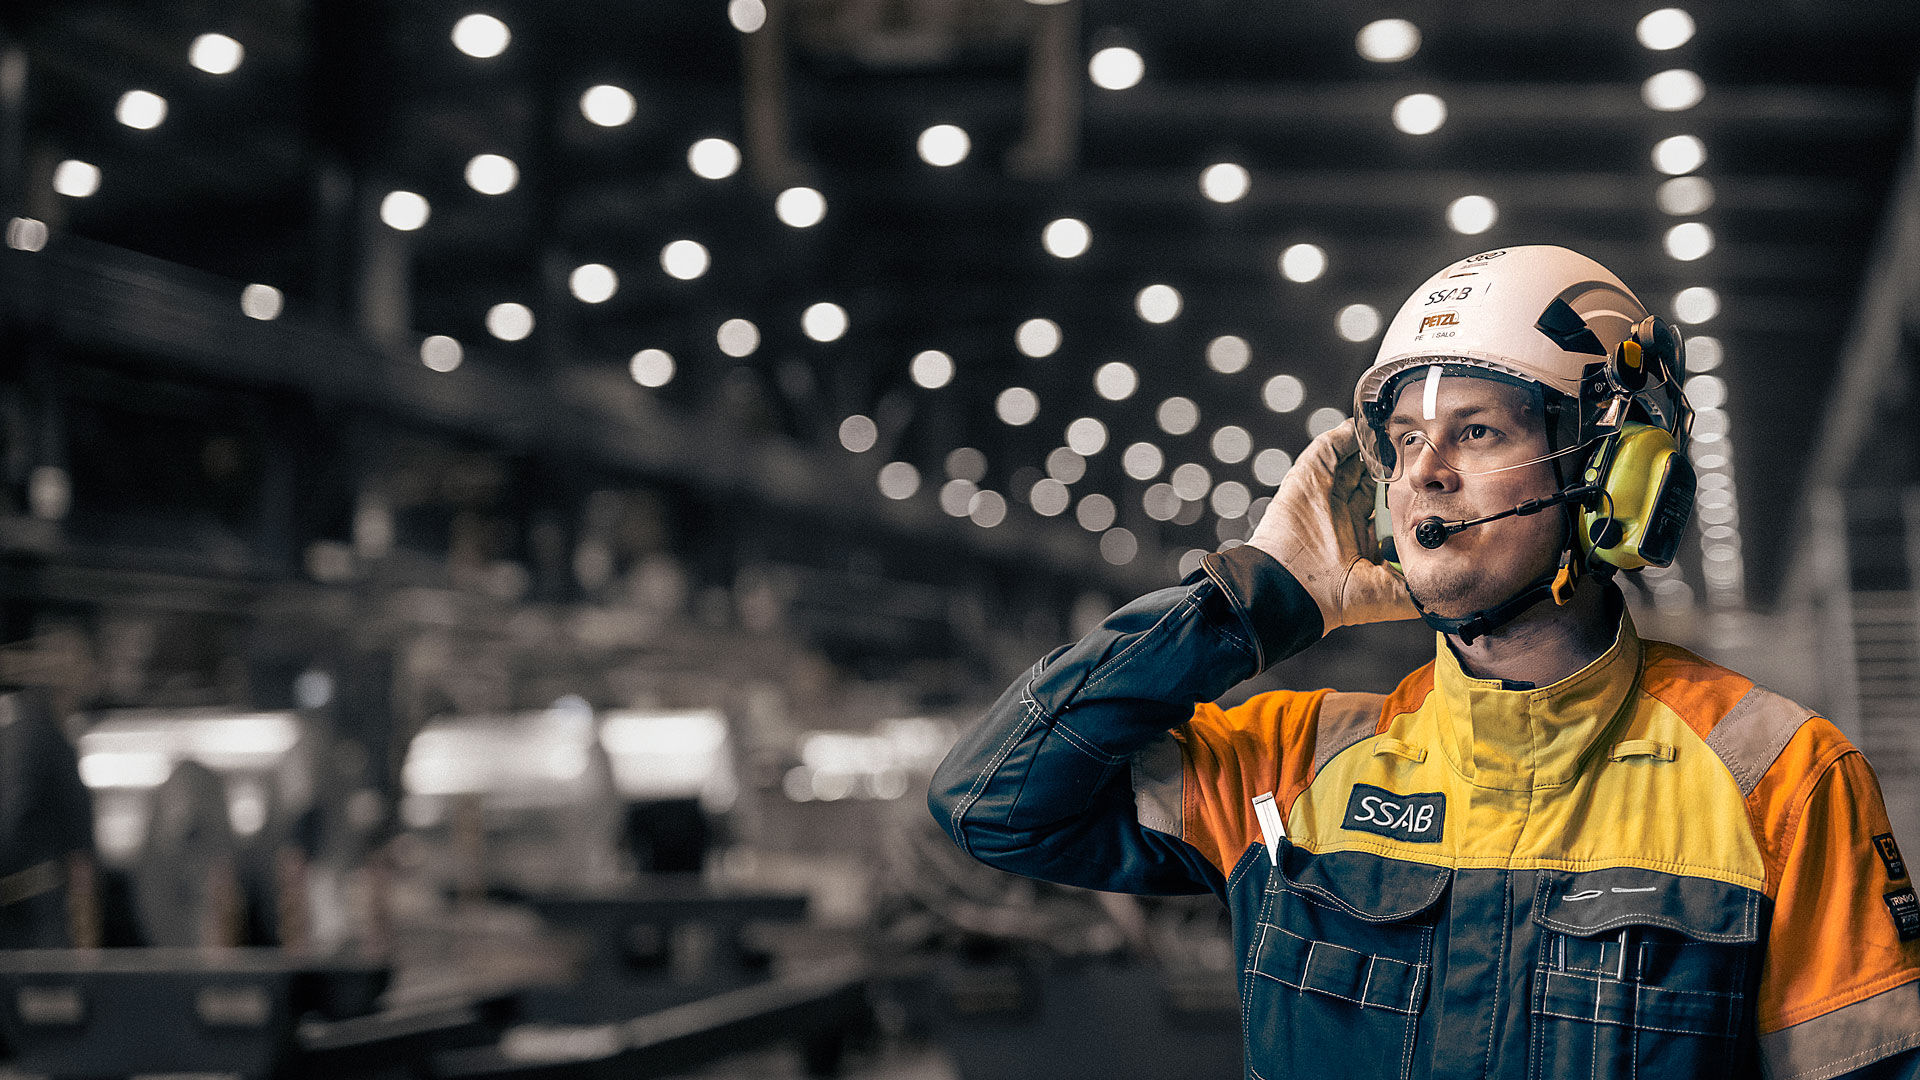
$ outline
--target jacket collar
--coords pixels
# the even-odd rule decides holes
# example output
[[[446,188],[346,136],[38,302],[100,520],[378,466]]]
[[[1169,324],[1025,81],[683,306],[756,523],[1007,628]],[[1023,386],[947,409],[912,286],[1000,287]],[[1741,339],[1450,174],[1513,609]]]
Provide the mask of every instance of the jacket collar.
[[[1644,648],[1622,604],[1616,637],[1609,649],[1581,670],[1553,684],[1530,690],[1506,690],[1500,681],[1476,678],[1465,673],[1444,635],[1436,635],[1435,688],[1444,750],[1453,768],[1475,786],[1506,790],[1529,790],[1563,785],[1576,777],[1593,749],[1615,725],[1639,681]]]

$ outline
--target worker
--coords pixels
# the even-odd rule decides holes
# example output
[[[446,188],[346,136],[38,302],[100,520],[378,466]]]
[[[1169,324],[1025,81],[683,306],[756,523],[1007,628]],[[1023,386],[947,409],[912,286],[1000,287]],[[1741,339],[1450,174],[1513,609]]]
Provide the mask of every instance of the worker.
[[[1673,645],[1639,638],[1614,575],[1671,563],[1694,500],[1681,338],[1604,267],[1568,249],[1534,245],[1484,252],[1446,266],[1406,300],[1357,388],[1352,419],[1317,437],[1299,457],[1245,545],[1209,555],[1181,585],[1143,596],[1025,672],[950,753],[934,777],[929,806],[955,842],[978,859],[1016,873],[1094,889],[1150,893],[1215,892],[1233,912],[1248,1077],[1793,1077],[1920,1077],[1920,906],[1867,761],[1829,721],[1742,676]],[[1224,710],[1215,699],[1342,626],[1419,617],[1437,631],[1435,657],[1386,694],[1275,690]]]

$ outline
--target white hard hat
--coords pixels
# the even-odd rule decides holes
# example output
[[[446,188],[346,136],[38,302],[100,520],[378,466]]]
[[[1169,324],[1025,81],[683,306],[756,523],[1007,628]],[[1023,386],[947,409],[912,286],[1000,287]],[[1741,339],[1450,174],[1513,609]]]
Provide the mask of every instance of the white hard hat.
[[[1624,341],[1637,340],[1654,356],[1644,384],[1633,389],[1634,418],[1655,424],[1684,439],[1688,415],[1674,376],[1681,366],[1679,335],[1649,312],[1620,279],[1592,259],[1563,247],[1536,245],[1492,250],[1458,260],[1432,276],[1404,303],[1387,328],[1375,360],[1356,385],[1354,411],[1363,453],[1375,448],[1368,426],[1377,430],[1403,376],[1436,367],[1450,374],[1481,375],[1535,387],[1543,392],[1554,450],[1564,453],[1591,440],[1605,427],[1599,414],[1618,388],[1607,382],[1608,363]],[[1380,475],[1376,454],[1366,453]]]

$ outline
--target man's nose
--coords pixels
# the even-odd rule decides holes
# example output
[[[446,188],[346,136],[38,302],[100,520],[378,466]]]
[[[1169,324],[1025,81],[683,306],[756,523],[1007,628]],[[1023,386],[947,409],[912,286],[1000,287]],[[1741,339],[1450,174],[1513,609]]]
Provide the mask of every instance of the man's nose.
[[[1402,450],[1405,460],[1404,474],[1411,488],[1436,491],[1450,491],[1457,487],[1459,480],[1458,475],[1441,456],[1430,440],[1421,437]]]

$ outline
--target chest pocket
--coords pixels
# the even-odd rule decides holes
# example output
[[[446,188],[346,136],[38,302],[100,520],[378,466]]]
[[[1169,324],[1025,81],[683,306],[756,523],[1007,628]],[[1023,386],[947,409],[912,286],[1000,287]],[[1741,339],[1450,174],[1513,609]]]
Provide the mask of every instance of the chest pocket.
[[[1313,855],[1282,842],[1280,865],[1272,869],[1244,966],[1242,992],[1248,1065],[1261,1078],[1325,1074],[1330,1062],[1343,1062],[1343,1076],[1409,1077],[1419,1018],[1429,990],[1437,904],[1452,878],[1449,870],[1354,852]]]
[[[1713,881],[1628,868],[1617,868],[1578,874],[1544,870],[1539,876],[1532,918],[1542,929],[1533,977],[1531,1077],[1622,1076],[1721,1077],[1752,1073],[1750,1020],[1761,960],[1758,943],[1762,898],[1756,891]]]

